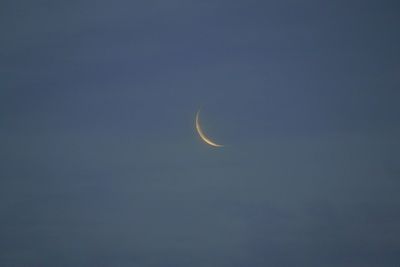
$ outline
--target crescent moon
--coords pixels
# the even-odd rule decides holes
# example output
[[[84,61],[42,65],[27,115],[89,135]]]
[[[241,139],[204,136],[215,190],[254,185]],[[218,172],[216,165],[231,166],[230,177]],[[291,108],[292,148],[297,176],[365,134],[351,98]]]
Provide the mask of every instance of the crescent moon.
[[[196,125],[196,129],[201,139],[206,143],[211,146],[216,147],[223,147],[223,145],[218,144],[209,139],[204,133],[200,125],[199,118],[200,110],[199,110],[196,115],[196,119],[195,123]]]

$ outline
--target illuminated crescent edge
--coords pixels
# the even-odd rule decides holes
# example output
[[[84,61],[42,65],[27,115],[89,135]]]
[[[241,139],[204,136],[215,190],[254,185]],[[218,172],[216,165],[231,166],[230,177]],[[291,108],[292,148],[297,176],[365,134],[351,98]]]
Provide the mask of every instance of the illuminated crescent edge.
[[[196,115],[196,129],[201,139],[206,143],[214,147],[222,147],[224,146],[216,143],[215,143],[212,141],[205,135],[200,126],[199,119],[200,110],[199,110]]]

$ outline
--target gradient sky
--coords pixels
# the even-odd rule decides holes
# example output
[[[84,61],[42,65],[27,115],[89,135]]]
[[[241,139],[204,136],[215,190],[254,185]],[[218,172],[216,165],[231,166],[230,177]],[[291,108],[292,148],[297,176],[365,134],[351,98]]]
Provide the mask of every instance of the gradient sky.
[[[366,267],[398,266],[400,261],[400,4],[396,1],[295,1],[213,0],[199,1],[159,0],[137,1],[22,1],[1,0],[0,8],[0,266],[9,267],[49,266],[186,267],[263,267],[267,266]],[[211,148],[200,141],[194,129],[195,114],[200,107],[204,131],[217,142],[228,145],[221,149]]]

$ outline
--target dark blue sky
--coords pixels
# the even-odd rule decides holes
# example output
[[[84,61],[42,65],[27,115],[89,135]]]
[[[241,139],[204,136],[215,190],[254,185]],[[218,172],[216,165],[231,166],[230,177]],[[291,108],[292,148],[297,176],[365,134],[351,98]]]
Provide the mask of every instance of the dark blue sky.
[[[398,266],[400,259],[400,52],[400,5],[395,1],[226,1],[154,1],[3,1],[0,7],[0,266],[136,266],[140,267],[267,266],[363,266],[367,267]],[[222,149],[213,149],[200,142],[194,128],[194,115],[201,106],[204,131],[218,142],[229,145]]]

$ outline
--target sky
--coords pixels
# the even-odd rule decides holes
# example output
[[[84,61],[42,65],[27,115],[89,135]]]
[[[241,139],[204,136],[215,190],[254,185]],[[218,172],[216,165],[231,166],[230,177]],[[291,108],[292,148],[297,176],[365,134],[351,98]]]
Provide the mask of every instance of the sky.
[[[400,259],[400,52],[400,4],[396,1],[247,0],[183,1],[179,0],[117,1],[21,1],[1,0],[0,8],[0,266],[9,267],[31,266],[162,267],[175,266],[261,267],[270,266],[377,267],[398,266]],[[222,148],[211,148],[199,139],[194,126],[196,113],[200,108],[202,128],[213,141],[226,145]]]

